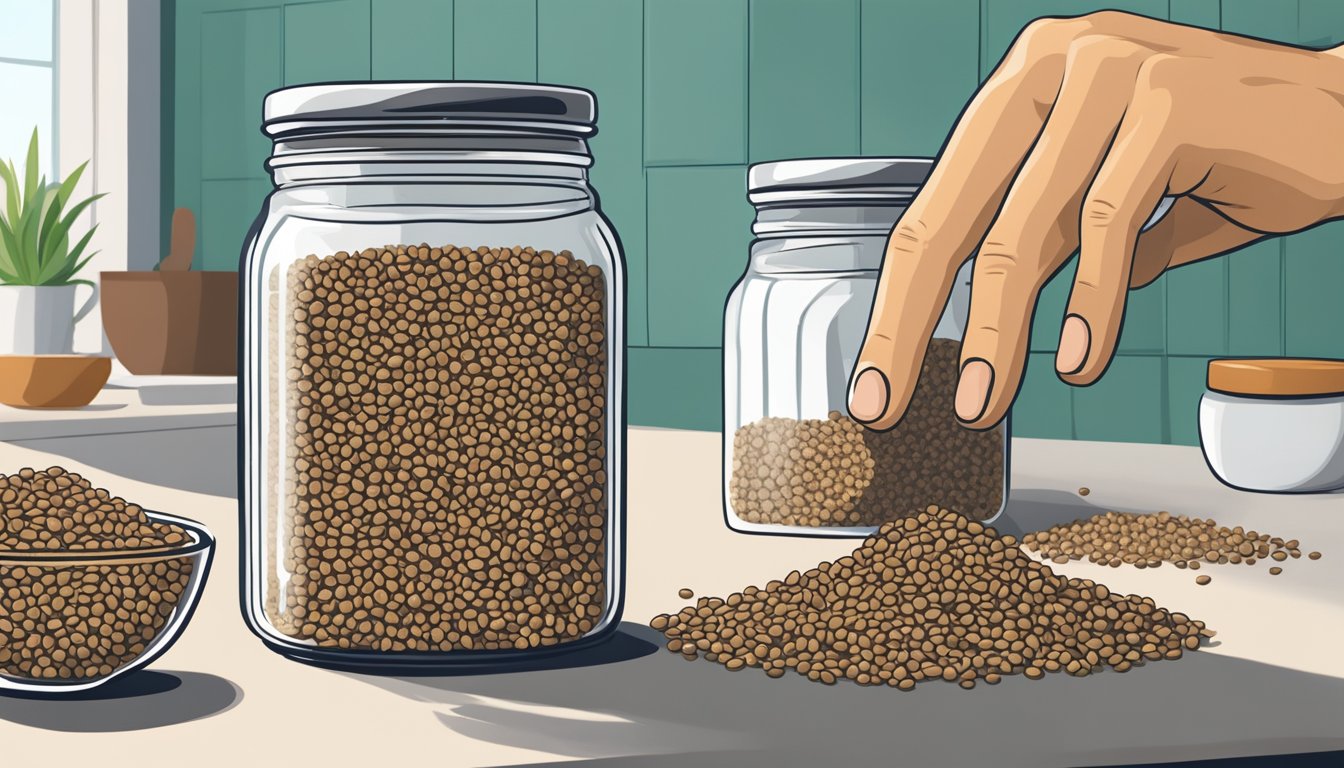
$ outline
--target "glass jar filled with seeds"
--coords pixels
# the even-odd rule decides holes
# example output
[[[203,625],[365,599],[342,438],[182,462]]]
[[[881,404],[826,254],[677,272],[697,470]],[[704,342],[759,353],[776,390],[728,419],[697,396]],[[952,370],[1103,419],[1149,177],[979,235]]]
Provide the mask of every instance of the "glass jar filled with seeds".
[[[842,158],[782,161],[755,165],[749,170],[749,198],[757,210],[749,265],[727,301],[724,329],[724,502],[727,525],[744,532],[845,536],[868,535],[884,522],[909,517],[935,504],[984,522],[998,516],[1007,497],[1008,429],[1006,422],[989,431],[970,431],[956,420],[953,405],[961,343],[969,304],[971,263],[964,265],[934,333],[909,411],[897,427],[887,432],[870,431],[847,416],[847,386],[864,337],[888,233],[930,171],[928,159]]]
[[[243,461],[244,611],[249,626],[271,649],[304,661],[377,670],[507,662],[597,641],[618,623],[622,602],[624,271],[617,236],[602,215],[588,177],[597,106],[590,92],[564,87],[459,82],[332,84],[282,89],[266,97],[263,131],[275,144],[268,166],[275,183],[244,251]]]

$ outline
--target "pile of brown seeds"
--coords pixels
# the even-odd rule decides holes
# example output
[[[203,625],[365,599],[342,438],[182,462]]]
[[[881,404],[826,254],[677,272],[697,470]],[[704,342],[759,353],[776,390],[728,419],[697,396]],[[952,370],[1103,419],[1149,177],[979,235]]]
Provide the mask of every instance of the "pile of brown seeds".
[[[1086,559],[1094,563],[1114,567],[1130,565],[1140,568],[1155,568],[1166,562],[1181,568],[1199,569],[1202,563],[1254,565],[1256,561],[1270,559],[1277,562],[1300,558],[1302,554],[1298,540],[1287,540],[1240,527],[1227,528],[1210,519],[1192,518],[1163,511],[1149,514],[1105,513],[1023,536],[1023,545],[1056,563]]]
[[[948,510],[931,507],[913,517],[884,525],[849,556],[722,598],[703,598],[676,614],[656,616],[650,625],[668,638],[668,649],[692,660],[701,655],[730,669],[761,667],[770,677],[780,677],[790,670],[827,684],[846,678],[862,685],[886,685],[907,690],[924,680],[946,680],[971,689],[979,679],[994,684],[1004,675],[1020,673],[1034,679],[1058,670],[1080,677],[1107,667],[1122,672],[1148,661],[1179,658],[1213,633],[1201,622],[1157,606],[1151,598],[1117,595],[1093,581],[1066,578],[1030,558],[1008,537]]]
[[[0,639],[0,675],[43,680],[83,680],[105,676],[139,657],[162,630],[178,606],[192,575],[193,563],[188,557],[152,551],[191,544],[192,538],[180,527],[152,522],[139,507],[94,487],[79,475],[55,467],[42,471],[27,469],[0,479]],[[46,552],[86,552],[93,558],[115,551],[146,551],[145,557],[127,561],[63,563],[32,558]]]
[[[75,680],[103,677],[138,658],[163,629],[178,606],[191,577],[193,565],[188,558],[165,556],[129,563],[58,566],[5,562],[0,554],[0,592],[3,596],[3,607],[0,611],[0,674],[25,678]]]
[[[285,411],[272,416],[285,425],[286,486],[275,489],[283,544],[271,568],[267,610],[277,630],[320,646],[398,651],[526,649],[577,639],[597,628],[607,599],[607,368],[606,287],[603,271],[566,253],[519,248],[399,246],[302,258],[289,268],[283,311],[287,364],[283,370]]]
[[[1004,435],[1002,426],[984,432],[964,428],[955,418],[953,400],[958,373],[960,346],[955,340],[932,340],[909,410],[896,428],[885,432],[872,431],[834,411],[825,419],[764,418],[736,429],[733,440],[729,498],[733,514],[749,523],[812,527],[841,526],[869,527],[915,514],[932,502],[945,503],[980,521],[996,515],[1002,506],[1004,477]]]
[[[0,477],[0,552],[135,550],[179,546],[190,543],[189,535],[178,526],[152,523],[141,508],[92,485],[84,477],[58,467],[40,471],[25,467],[15,474]]]

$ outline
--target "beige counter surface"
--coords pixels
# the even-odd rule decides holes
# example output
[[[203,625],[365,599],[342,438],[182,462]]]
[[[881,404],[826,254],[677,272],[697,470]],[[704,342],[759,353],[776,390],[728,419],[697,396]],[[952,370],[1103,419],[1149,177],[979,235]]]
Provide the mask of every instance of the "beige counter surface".
[[[1196,448],[1015,440],[1012,502],[996,527],[1018,533],[1105,510],[1172,510],[1301,540],[1303,551],[1320,550],[1321,561],[1289,560],[1281,576],[1269,576],[1268,565],[1205,567],[1213,584],[1196,587],[1193,573],[1168,566],[1149,570],[1101,568],[1075,562],[1055,569],[1100,580],[1119,591],[1142,592],[1217,629],[1216,644],[1182,660],[1080,679],[1054,674],[1036,683],[1020,677],[967,691],[945,684],[924,684],[912,692],[814,684],[793,675],[775,681],[754,670],[731,672],[705,662],[687,663],[659,648],[646,622],[655,614],[679,608],[678,587],[721,595],[852,550],[853,541],[755,537],[729,532],[721,520],[717,434],[637,429],[629,437],[627,594],[623,632],[602,648],[559,659],[547,668],[504,674],[428,677],[380,677],[328,671],[291,662],[267,650],[244,626],[238,610],[237,508],[234,499],[139,481],[103,468],[125,465],[80,454],[79,461],[26,446],[0,443],[0,471],[60,463],[147,507],[200,520],[217,533],[219,550],[199,609],[181,640],[151,667],[115,689],[70,702],[0,697],[0,765],[97,765],[294,765],[516,765],[591,759],[614,765],[1100,765],[1344,749],[1344,594],[1344,496],[1267,496],[1231,491],[1212,479]],[[192,457],[228,466],[234,456],[212,448],[218,455]]]

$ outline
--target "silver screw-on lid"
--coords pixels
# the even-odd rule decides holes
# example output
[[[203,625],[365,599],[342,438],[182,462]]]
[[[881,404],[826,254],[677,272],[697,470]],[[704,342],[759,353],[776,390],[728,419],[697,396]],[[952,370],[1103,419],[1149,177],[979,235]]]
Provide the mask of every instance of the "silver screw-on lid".
[[[846,199],[909,200],[926,179],[934,161],[929,158],[850,157],[788,160],[760,163],[751,166],[748,173],[748,198],[755,204]]]
[[[268,94],[263,105],[263,132],[273,137],[304,133],[349,130],[426,130],[465,127],[499,127],[586,136],[596,133],[596,100],[592,93],[583,89],[548,85],[464,81],[460,82],[361,82],[306,85],[281,89]]]

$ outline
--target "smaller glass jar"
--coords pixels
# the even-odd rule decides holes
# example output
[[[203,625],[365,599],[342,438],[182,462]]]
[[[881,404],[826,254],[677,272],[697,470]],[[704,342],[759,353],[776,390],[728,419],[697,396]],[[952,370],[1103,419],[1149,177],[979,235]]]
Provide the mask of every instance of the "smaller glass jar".
[[[1009,447],[1007,421],[988,431],[968,430],[955,419],[953,399],[970,297],[971,261],[960,270],[949,301],[936,327],[910,410],[898,426],[886,432],[870,431],[847,416],[847,385],[863,342],[888,234],[929,172],[931,160],[921,158],[840,158],[783,161],[754,165],[749,172],[749,198],[757,209],[749,265],[727,301],[724,328],[724,503],[727,526],[742,532],[832,536],[864,536],[883,524],[937,504],[983,522],[998,516],[1007,498]]]
[[[1313,359],[1225,359],[1209,361],[1206,391],[1199,405],[1199,427],[1201,446],[1211,471],[1225,484],[1241,490],[1284,493],[1326,492],[1344,489],[1344,361]]]

